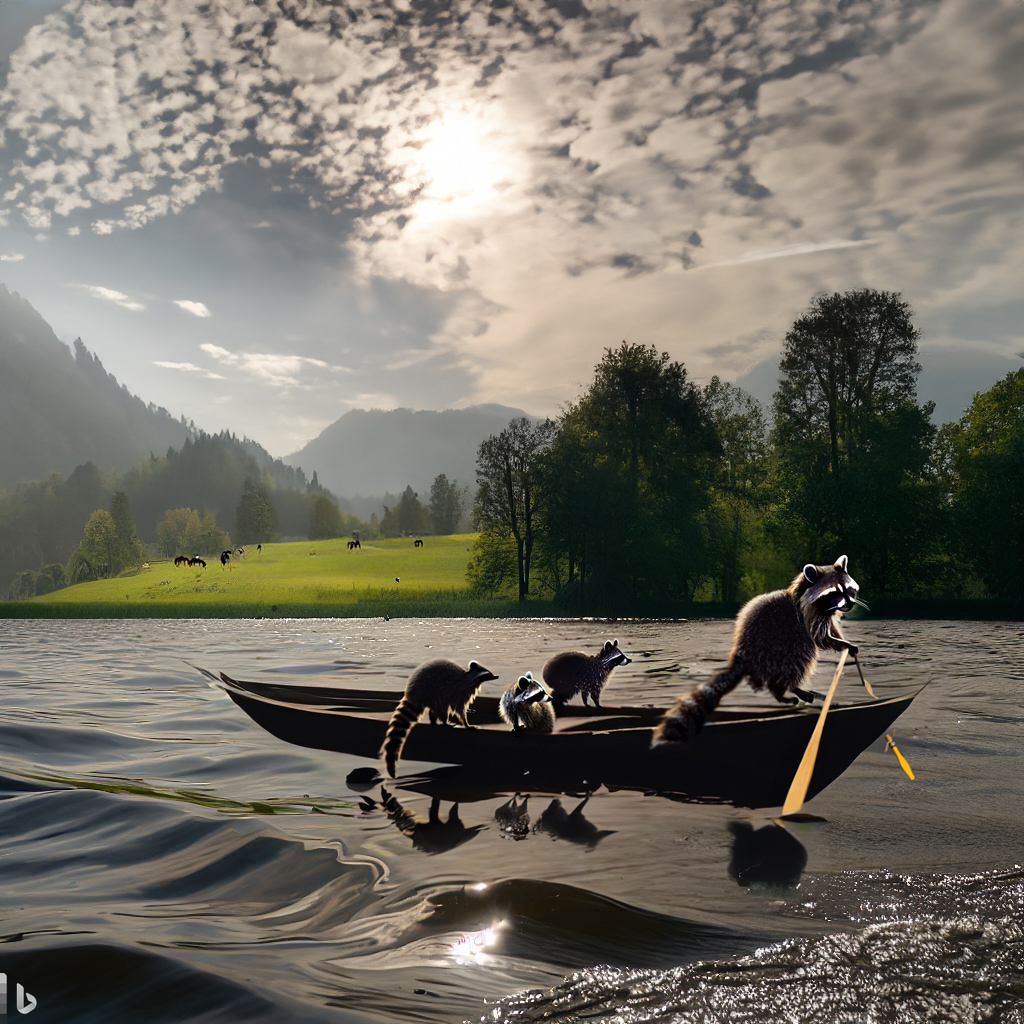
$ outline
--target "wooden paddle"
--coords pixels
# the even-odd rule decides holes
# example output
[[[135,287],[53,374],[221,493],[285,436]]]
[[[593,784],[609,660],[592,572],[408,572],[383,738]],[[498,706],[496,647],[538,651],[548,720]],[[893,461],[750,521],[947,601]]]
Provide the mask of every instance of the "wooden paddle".
[[[821,711],[811,737],[790,787],[783,806],[783,817],[799,811],[803,805],[812,775],[815,764],[826,715],[849,653],[848,649],[842,650],[832,682],[823,703]]]

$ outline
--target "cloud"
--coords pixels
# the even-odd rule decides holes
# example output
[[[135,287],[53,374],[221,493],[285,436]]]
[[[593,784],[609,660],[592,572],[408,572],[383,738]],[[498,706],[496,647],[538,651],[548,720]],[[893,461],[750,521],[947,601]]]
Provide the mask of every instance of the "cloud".
[[[103,286],[85,285],[77,285],[78,288],[95,298],[110,302],[130,311],[141,311],[146,309],[145,305],[131,299],[123,293]]]
[[[200,318],[208,318],[213,315],[204,303],[190,300],[174,300],[174,303],[182,309]]]
[[[233,368],[262,383],[277,387],[311,389],[322,381],[315,378],[315,371],[327,371],[331,373],[352,373],[350,368],[333,365],[319,359],[289,354],[233,352],[211,343],[204,343],[199,347],[215,360],[225,366]]]
[[[13,253],[8,253],[0,254],[0,262],[19,262],[25,259],[24,254],[11,252]]]
[[[186,362],[154,361],[154,365],[163,368],[181,371],[198,373],[207,378],[221,380],[225,379],[223,375],[207,370],[192,363]]]
[[[877,245],[878,240],[835,240],[816,243],[811,242],[792,245],[775,250],[746,253],[735,258],[701,265],[700,269],[708,269],[766,260],[790,257],[835,250]]]
[[[680,18],[678,4],[653,1],[627,8],[608,0],[540,5],[349,5],[270,5],[137,0],[133,5],[70,4],[33,29],[15,53],[0,101],[5,147],[0,214],[46,231],[59,219],[102,236],[137,229],[230,185],[234,164],[324,215],[357,286],[388,282],[433,300],[445,315],[377,361],[391,372],[416,374],[416,363],[444,355],[476,400],[507,400],[546,412],[573,395],[607,345],[626,337],[664,348],[698,374],[744,372],[772,352],[793,317],[817,290],[865,286],[899,289],[934,325],[998,306],[1017,291],[1024,254],[1024,213],[1019,174],[1024,145],[1017,108],[1023,23],[1017,5],[961,0],[833,5],[797,0],[755,5],[694,0]],[[280,387],[313,388],[345,369],[302,355],[232,351],[211,345],[206,354],[238,373]],[[241,212],[236,226],[266,228],[263,208]],[[730,272],[695,276],[686,270],[714,267]],[[367,395],[393,386],[366,380]]]

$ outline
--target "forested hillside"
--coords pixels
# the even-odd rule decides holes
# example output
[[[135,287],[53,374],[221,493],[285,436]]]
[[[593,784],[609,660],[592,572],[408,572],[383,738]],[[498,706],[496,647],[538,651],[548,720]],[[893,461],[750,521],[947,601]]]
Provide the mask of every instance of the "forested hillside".
[[[95,511],[112,508],[117,492],[126,496],[129,512],[141,541],[154,546],[160,540],[158,527],[169,510],[190,509],[213,518],[224,536],[223,544],[241,539],[238,528],[247,531],[246,506],[262,505],[267,513],[256,528],[265,532],[263,537],[304,536],[309,532],[312,500],[324,496],[321,487],[308,487],[304,472],[274,459],[259,445],[227,434],[209,435],[199,432],[186,439],[179,452],[171,448],[164,456],[149,456],[126,473],[104,473],[92,461],[77,466],[67,479],[55,473],[45,480],[22,483],[0,497],[0,593],[5,592],[17,572],[35,571],[58,562],[65,566],[82,539],[88,521]]]
[[[165,409],[149,405],[126,391],[78,339],[73,354],[29,303],[0,284],[0,438],[0,491],[22,481],[43,479],[53,472],[68,476],[76,466],[91,462],[104,471],[124,472],[151,453],[163,454],[169,447],[180,448],[190,433],[186,423],[174,419]]]

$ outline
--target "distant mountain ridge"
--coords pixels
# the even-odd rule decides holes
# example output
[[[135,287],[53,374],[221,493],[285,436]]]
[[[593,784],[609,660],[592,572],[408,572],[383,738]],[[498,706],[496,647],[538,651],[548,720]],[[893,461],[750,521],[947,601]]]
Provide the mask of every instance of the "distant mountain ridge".
[[[103,469],[124,472],[153,453],[162,455],[170,446],[180,450],[191,430],[185,422],[173,418],[167,410],[142,402],[117,381],[78,339],[73,352],[60,340],[39,313],[27,301],[0,284],[0,439],[0,489],[11,487],[19,481],[44,479],[53,471],[66,477],[77,466],[90,461]]]
[[[439,473],[475,491],[477,450],[481,442],[504,429],[514,417],[536,418],[520,409],[494,404],[439,411],[403,409],[387,410],[350,410],[298,451],[282,459],[287,464],[316,468],[319,482],[338,496],[350,497],[400,493],[410,484],[424,502],[428,500],[430,486]]]

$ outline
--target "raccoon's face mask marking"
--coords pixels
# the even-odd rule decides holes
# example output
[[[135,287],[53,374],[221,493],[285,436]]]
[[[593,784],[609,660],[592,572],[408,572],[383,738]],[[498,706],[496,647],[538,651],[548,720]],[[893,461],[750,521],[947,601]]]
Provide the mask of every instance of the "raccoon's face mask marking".
[[[806,593],[806,599],[809,603],[821,605],[828,612],[847,612],[853,608],[854,604],[863,604],[857,597],[859,590],[858,584],[847,572],[847,558],[844,554],[828,569],[823,572],[816,566],[809,564],[804,567],[803,575],[810,585]]]
[[[542,686],[528,673],[518,679],[514,693],[514,703],[521,703],[550,702],[552,698]]]

